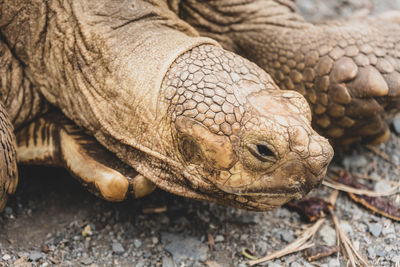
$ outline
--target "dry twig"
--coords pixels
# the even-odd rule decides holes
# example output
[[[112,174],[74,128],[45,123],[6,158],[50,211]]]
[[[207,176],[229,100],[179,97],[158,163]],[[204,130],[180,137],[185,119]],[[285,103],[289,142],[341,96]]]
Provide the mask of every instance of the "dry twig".
[[[387,192],[377,192],[369,190],[362,189],[358,189],[335,181],[329,178],[326,178],[323,182],[324,185],[332,188],[338,190],[359,195],[363,195],[367,196],[374,197],[388,196],[393,195],[399,192],[399,189],[396,187]]]
[[[352,267],[362,266],[371,267],[371,266],[368,262],[354,246],[350,240],[341,228],[339,221],[333,209],[330,210],[331,214],[336,230],[338,234],[338,238],[340,245],[344,251],[344,256],[348,258],[348,262],[349,260]]]
[[[301,236],[284,248],[275,252],[274,252],[267,256],[260,259],[254,260],[248,262],[250,266],[252,266],[269,260],[277,258],[296,252],[306,249],[314,245],[313,244],[313,243],[309,240],[313,238],[313,237],[325,220],[325,218],[321,218],[310,227],[305,230],[301,235]]]
[[[378,178],[366,175],[364,175],[356,173],[351,173],[354,177],[362,179],[375,181],[380,182],[384,182],[384,183],[398,187],[400,187],[400,183],[398,182],[387,180],[382,178]]]
[[[294,241],[284,248],[280,250],[274,252],[260,259],[254,260],[248,262],[250,266],[251,266],[270,260],[281,257],[286,255],[304,250],[314,245],[311,240],[324,222],[326,218],[321,218],[316,221],[313,225],[309,227]],[[329,197],[329,201],[332,205],[332,210],[335,205],[338,193],[338,191],[334,191]]]

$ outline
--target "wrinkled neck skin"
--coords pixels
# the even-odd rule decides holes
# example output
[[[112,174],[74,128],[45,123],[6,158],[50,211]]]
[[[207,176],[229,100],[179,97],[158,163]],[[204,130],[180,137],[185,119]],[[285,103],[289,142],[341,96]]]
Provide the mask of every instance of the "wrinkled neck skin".
[[[202,36],[206,36],[215,39],[227,50],[239,52],[242,48],[238,46],[240,42],[236,41],[232,38],[231,33],[253,31],[258,31],[268,26],[279,28],[279,34],[283,34],[287,30],[297,30],[312,27],[313,25],[307,22],[299,15],[295,11],[296,7],[293,0],[249,0],[219,1],[207,0],[203,1],[193,0],[169,0],[170,7],[183,19],[199,31]]]

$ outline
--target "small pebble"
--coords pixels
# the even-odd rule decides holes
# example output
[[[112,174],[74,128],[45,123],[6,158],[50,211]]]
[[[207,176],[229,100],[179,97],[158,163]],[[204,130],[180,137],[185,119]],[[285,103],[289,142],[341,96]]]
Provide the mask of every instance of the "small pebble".
[[[165,256],[162,259],[162,267],[176,267],[176,265],[173,259],[171,258],[173,257],[169,257]]]
[[[400,255],[396,255],[392,257],[391,261],[396,264],[400,263]]]
[[[303,265],[296,262],[292,262],[290,265],[290,267],[305,267]]]
[[[13,209],[12,208],[7,206],[6,208],[5,206],[4,212],[7,216],[11,215],[13,213]]]
[[[395,116],[393,120],[393,127],[396,133],[400,135],[400,114],[399,114]]]
[[[331,259],[330,261],[329,259],[328,266],[331,267],[340,267],[340,262],[336,259]]]
[[[282,267],[282,265],[277,263],[272,262],[267,265],[269,267]]]
[[[134,239],[134,242],[133,240],[135,248],[140,248],[142,246],[142,242],[138,239]]]
[[[36,261],[40,260],[43,256],[42,253],[35,251],[34,251],[30,253],[29,256],[29,260],[32,261]]]
[[[157,244],[159,241],[157,237],[152,237],[151,239],[153,244]]]
[[[386,182],[382,181],[378,181],[374,186],[374,190],[379,193],[386,193],[394,189],[393,188],[390,184],[389,184]]]
[[[378,237],[379,237],[382,231],[382,225],[378,223],[373,223],[375,224],[370,224],[369,227],[369,231],[373,236]]]
[[[386,257],[387,253],[385,250],[384,250],[378,249],[380,250],[377,250],[376,254],[381,257]]]
[[[89,265],[93,263],[93,260],[90,258],[86,258],[88,257],[81,259],[81,263],[84,265]]]
[[[336,244],[336,231],[330,226],[326,225],[322,227],[319,233],[321,235],[322,239],[327,245],[332,246]]]
[[[294,237],[292,231],[283,231],[285,232],[281,233],[281,239],[286,242],[289,243],[293,241],[294,241],[295,238]]]
[[[368,253],[368,258],[371,259],[375,259],[376,257],[376,253],[375,248],[371,247],[368,247],[367,251]]]
[[[347,170],[348,170],[352,168],[359,168],[363,167],[369,163],[364,155],[353,155],[351,156],[346,156],[343,161],[343,164]]]
[[[260,254],[263,255],[267,253],[267,251],[268,247],[266,242],[264,241],[260,241],[258,242],[257,243],[257,247],[258,249]]]
[[[7,261],[11,259],[11,256],[8,254],[6,254],[1,258],[5,261]]]
[[[122,245],[121,243],[115,242],[117,243],[113,243],[112,246],[112,251],[116,254],[121,254],[125,252],[125,250]]]
[[[345,234],[350,235],[354,234],[353,233],[353,230],[351,225],[347,222],[346,221],[342,221],[340,224],[341,227]]]
[[[218,235],[216,236],[214,241],[217,242],[223,242],[224,241],[224,237],[222,235]]]

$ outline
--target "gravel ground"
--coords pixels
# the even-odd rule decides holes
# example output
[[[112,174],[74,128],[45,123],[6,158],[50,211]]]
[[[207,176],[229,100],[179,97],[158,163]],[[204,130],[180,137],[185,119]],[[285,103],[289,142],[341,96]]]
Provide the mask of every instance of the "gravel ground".
[[[17,193],[10,200],[6,209],[0,216],[0,266],[105,266],[206,266],[210,267],[229,266],[246,266],[247,259],[242,256],[242,248],[253,250],[256,256],[263,256],[283,247],[295,239],[307,225],[301,221],[299,215],[282,208],[269,212],[257,213],[181,198],[158,190],[145,199],[120,203],[109,203],[95,197],[87,192],[62,169],[26,166],[20,168],[21,178]],[[373,266],[396,266],[400,261],[400,224],[373,214],[349,200],[347,196],[340,194],[337,204],[336,211],[343,228],[355,245]],[[359,173],[398,181],[400,176],[400,138],[393,135],[388,143],[377,148],[390,156],[394,164],[390,163],[363,147],[355,147],[351,153],[337,156],[333,165]],[[315,21],[340,15],[347,16],[355,12],[362,14],[367,10],[378,13],[385,10],[400,9],[400,1],[364,0],[338,1],[309,0],[299,2],[299,9],[311,20]],[[327,267],[346,266],[342,255],[334,255],[309,264],[301,252],[261,264],[268,267],[286,266],[322,266]],[[315,238],[316,244],[336,244],[336,234],[330,218],[325,223]],[[330,190],[322,186],[316,194],[325,196]],[[378,183],[374,185],[377,190],[387,189],[386,184]],[[145,213],[158,208],[160,213]],[[398,194],[392,201],[400,203]],[[212,248],[209,241],[212,237],[214,241]]]

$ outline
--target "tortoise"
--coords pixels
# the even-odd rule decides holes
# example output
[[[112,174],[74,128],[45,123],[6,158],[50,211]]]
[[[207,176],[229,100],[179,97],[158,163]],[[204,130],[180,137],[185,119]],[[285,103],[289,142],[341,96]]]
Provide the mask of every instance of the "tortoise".
[[[183,196],[258,211],[273,209],[294,198],[300,198],[321,183],[333,154],[332,146],[348,145],[357,142],[384,142],[390,134],[388,126],[391,116],[400,109],[400,30],[395,15],[389,18],[337,21],[316,25],[307,22],[295,12],[294,2],[289,0],[184,0],[82,0],[50,1],[6,0],[0,6],[0,208],[4,208],[8,196],[14,192],[18,182],[17,163],[64,166],[92,192],[110,201],[121,201],[128,197],[139,198],[152,192],[156,187]]]

